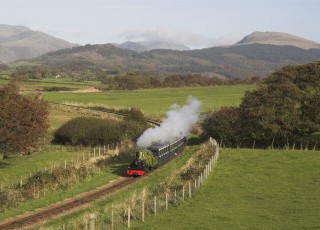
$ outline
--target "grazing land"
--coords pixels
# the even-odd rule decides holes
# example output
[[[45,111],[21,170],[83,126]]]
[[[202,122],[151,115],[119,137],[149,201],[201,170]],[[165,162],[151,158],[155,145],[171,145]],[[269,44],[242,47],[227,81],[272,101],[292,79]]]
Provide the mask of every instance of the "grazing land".
[[[237,85],[235,86],[226,86],[204,87],[171,88],[129,91],[115,91],[95,93],[86,94],[78,93],[43,93],[43,97],[50,102],[60,103],[97,104],[113,107],[136,107],[141,108],[142,111],[149,115],[163,115],[173,103],[183,105],[190,94],[191,95],[202,101],[202,111],[214,110],[219,108],[222,106],[227,106],[238,105],[245,91],[254,89],[257,87],[253,85]]]
[[[233,149],[222,149],[219,161],[214,173],[209,177],[201,191],[195,194],[194,198],[181,205],[155,217],[148,217],[145,223],[137,222],[133,225],[134,229],[242,229],[320,229],[320,201],[319,197],[320,191],[320,151],[311,151],[263,150]]]

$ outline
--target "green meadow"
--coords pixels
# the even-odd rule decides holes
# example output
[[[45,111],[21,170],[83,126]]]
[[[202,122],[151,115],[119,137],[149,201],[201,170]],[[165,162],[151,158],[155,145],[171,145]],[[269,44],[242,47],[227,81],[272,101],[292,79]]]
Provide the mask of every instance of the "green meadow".
[[[113,107],[138,107],[142,109],[142,111],[149,115],[163,115],[169,109],[172,104],[177,104],[181,105],[185,104],[188,97],[192,96],[202,101],[202,111],[214,110],[219,108],[222,106],[227,106],[238,105],[240,102],[242,97],[246,91],[255,89],[257,87],[253,85],[238,85],[234,86],[226,86],[204,87],[173,88],[127,91],[116,91],[93,93],[43,93],[43,98],[50,102],[59,103],[98,104]]]
[[[139,222],[134,222],[133,229],[320,229],[320,151],[260,150],[236,149],[223,149],[217,166],[200,191],[191,199],[180,205],[160,214],[156,217],[152,216],[148,217],[145,223]]]

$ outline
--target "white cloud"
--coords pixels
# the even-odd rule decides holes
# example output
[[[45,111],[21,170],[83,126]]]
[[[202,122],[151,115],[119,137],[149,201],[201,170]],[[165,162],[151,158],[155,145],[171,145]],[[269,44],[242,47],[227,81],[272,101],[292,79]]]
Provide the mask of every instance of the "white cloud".
[[[234,33],[222,35],[214,37],[208,37],[194,33],[189,32],[185,31],[177,31],[162,27],[157,27],[153,28],[148,28],[124,31],[119,33],[115,35],[115,40],[128,41],[168,41],[176,43],[183,44],[191,48],[201,48],[217,46],[231,45],[239,41],[246,34],[240,33]]]

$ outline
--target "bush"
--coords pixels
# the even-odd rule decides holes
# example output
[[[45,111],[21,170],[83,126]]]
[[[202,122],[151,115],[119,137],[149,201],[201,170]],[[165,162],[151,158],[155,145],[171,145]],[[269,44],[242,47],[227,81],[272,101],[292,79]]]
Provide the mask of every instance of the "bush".
[[[111,144],[122,141],[125,139],[129,139],[135,141],[144,131],[148,127],[147,122],[144,117],[140,110],[135,109],[131,109],[128,114],[123,121],[110,120],[98,118],[79,117],[69,121],[60,127],[54,134],[53,143],[58,144],[79,145],[90,146],[94,146]]]
[[[59,144],[82,145],[88,146],[89,145],[103,145],[118,142],[121,136],[120,122],[113,120],[107,120],[96,118],[79,117],[69,121],[60,127],[54,134],[53,143]]]
[[[26,96],[20,94],[16,85],[11,83],[0,89],[0,151],[7,157],[12,154],[25,154],[29,152],[31,148],[37,147],[42,137],[44,137],[48,127],[48,104],[42,100],[39,96]]]

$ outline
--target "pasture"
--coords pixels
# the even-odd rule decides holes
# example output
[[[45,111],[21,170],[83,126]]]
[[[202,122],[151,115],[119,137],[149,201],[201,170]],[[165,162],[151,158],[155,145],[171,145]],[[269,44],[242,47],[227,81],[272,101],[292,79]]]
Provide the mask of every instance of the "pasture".
[[[188,97],[190,95],[202,101],[202,111],[214,110],[219,108],[222,106],[235,106],[239,104],[246,90],[252,90],[257,87],[253,85],[237,85],[235,86],[226,86],[204,87],[172,88],[129,91],[116,91],[93,93],[88,94],[78,93],[43,93],[43,98],[50,102],[59,103],[94,104],[104,105],[110,107],[139,107],[145,114],[156,116],[165,114],[169,109],[172,104],[177,104],[181,105],[185,104]]]
[[[200,192],[195,194],[194,198],[157,216],[148,217],[145,223],[137,222],[133,223],[133,229],[320,229],[320,201],[319,197],[320,191],[320,151],[260,150],[234,149],[223,149],[217,166],[214,173],[209,178]]]

